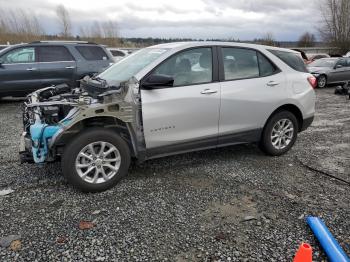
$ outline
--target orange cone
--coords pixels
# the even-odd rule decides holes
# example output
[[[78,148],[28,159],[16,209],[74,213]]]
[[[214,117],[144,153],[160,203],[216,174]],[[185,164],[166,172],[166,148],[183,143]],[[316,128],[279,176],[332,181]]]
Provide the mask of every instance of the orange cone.
[[[312,248],[309,244],[305,243],[302,243],[299,248],[294,258],[293,262],[312,262]]]

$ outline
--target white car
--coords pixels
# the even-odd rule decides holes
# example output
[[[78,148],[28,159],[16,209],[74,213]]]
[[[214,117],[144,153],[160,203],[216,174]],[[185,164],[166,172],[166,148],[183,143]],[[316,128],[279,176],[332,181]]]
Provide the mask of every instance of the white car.
[[[24,118],[25,128],[21,141],[21,154],[24,160],[30,159],[37,163],[61,160],[63,173],[69,182],[84,191],[98,191],[105,190],[113,186],[127,174],[131,158],[136,159],[140,162],[153,158],[193,151],[245,143],[258,143],[261,149],[269,155],[277,156],[286,153],[295,143],[298,133],[306,129],[313,121],[315,109],[315,96],[314,89],[317,83],[315,77],[309,74],[297,52],[286,49],[251,44],[214,42],[183,42],[163,44],[145,48],[127,57],[93,78],[85,78],[81,83],[81,88],[61,95],[63,87],[50,87],[35,92],[29,96],[25,106]]]
[[[121,60],[130,54],[128,52],[127,50],[123,50],[118,48],[107,48],[107,50],[109,50],[113,57],[115,62],[117,62]]]

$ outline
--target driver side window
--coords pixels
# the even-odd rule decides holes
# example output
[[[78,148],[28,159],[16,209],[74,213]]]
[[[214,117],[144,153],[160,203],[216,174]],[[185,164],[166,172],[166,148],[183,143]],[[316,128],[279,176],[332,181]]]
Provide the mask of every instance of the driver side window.
[[[211,48],[195,48],[178,53],[168,59],[153,71],[152,75],[165,75],[174,78],[174,86],[182,86],[203,83],[207,83],[212,81],[212,53]]]
[[[0,58],[1,62],[5,64],[27,63],[31,63],[35,62],[35,48],[33,47],[28,47],[24,48],[20,48],[10,51],[4,55]]]

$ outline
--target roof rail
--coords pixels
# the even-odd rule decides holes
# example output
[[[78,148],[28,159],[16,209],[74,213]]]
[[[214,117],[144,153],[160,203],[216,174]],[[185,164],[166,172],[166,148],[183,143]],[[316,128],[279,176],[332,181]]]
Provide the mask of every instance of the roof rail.
[[[40,43],[69,43],[86,44],[97,44],[92,42],[86,41],[82,41],[66,40],[44,40],[42,41],[34,41],[29,44]]]

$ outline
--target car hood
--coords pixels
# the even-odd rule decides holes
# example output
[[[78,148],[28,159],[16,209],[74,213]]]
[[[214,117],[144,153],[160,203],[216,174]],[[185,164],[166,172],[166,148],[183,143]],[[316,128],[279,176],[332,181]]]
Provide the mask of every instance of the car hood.
[[[328,67],[314,67],[310,66],[307,68],[310,73],[326,73],[330,71],[332,69]]]

